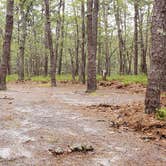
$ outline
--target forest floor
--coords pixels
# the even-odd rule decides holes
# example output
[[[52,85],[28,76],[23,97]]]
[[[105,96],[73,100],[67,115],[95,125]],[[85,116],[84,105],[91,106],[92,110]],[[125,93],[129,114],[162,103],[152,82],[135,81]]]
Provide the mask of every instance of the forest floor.
[[[0,92],[0,165],[5,166],[109,166],[113,165],[118,166],[138,165],[159,166],[166,166],[166,122],[157,120],[154,115],[150,116],[143,114],[143,107],[145,88],[139,84],[129,85],[125,85],[115,81],[111,82],[99,82],[100,88],[94,93],[89,94],[85,93],[86,87],[79,84],[61,83],[55,88],[50,88],[48,84],[34,83],[29,82],[20,84],[14,83],[9,83],[7,91]],[[71,152],[72,147],[79,147],[82,146],[92,146],[92,151],[88,152],[83,151],[79,152]],[[166,100],[164,94],[162,100],[164,107]],[[60,155],[54,154],[58,152],[64,153]]]

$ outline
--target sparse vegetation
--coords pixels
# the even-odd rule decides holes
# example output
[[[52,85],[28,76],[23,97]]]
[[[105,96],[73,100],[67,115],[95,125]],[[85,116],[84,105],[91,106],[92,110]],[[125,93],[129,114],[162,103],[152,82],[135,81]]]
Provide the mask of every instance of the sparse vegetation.
[[[162,120],[166,120],[166,107],[161,108],[160,110],[158,110],[156,114],[157,118],[157,119]]]
[[[137,83],[145,85],[147,84],[147,76],[145,75],[136,75],[138,76],[134,75],[112,75],[106,79],[109,81],[117,81],[121,82],[125,84],[130,84]],[[30,80],[34,82],[50,82],[50,77],[48,76],[44,77],[46,76],[34,76],[29,78],[27,77],[26,76],[25,80]],[[58,80],[56,81],[72,81],[72,75],[68,74],[63,74],[65,75],[57,75],[56,79]],[[15,75],[11,75],[7,76],[7,82],[17,81],[18,80],[18,76],[14,74]],[[98,81],[102,80],[102,77],[98,75],[97,78]],[[76,77],[76,80],[78,80],[78,77]]]
[[[110,81],[114,80],[115,81],[119,81],[125,84],[129,84],[138,83],[145,85],[147,84],[147,76],[145,75],[112,75],[109,77],[107,77],[107,80]],[[103,79],[99,76],[98,75],[98,80],[99,80]]]
[[[25,80],[29,80],[33,82],[50,82],[50,77],[48,76],[34,76],[30,77],[25,77]],[[72,81],[72,76],[69,74],[66,74],[62,75],[57,75],[57,78],[56,76],[57,81]],[[14,74],[15,75],[8,75],[7,78],[7,82],[14,82],[18,80],[18,76]],[[76,79],[77,81],[77,76]]]

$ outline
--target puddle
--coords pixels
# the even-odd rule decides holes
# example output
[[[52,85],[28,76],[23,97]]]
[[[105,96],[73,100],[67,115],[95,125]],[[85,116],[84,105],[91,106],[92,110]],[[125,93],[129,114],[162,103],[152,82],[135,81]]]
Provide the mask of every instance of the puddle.
[[[27,136],[29,135],[22,134],[22,133],[21,131],[7,130],[2,130],[0,131],[0,135],[3,139],[8,140],[13,142],[11,143],[17,143],[19,144],[24,143],[28,141],[34,141],[36,140],[32,137]]]
[[[120,160],[120,157],[116,155],[114,156],[110,157],[112,156],[106,158],[106,157],[101,158],[97,158],[93,159],[94,163],[95,166],[112,166],[117,165],[119,160]]]
[[[34,110],[29,107],[25,107],[27,106],[23,107],[18,107],[17,106],[16,111],[24,113],[30,113],[34,111]]]
[[[17,145],[13,146],[9,148],[8,147],[6,148],[0,148],[0,159],[7,160],[12,160],[24,157],[29,158],[31,158],[32,154],[31,156],[31,153],[21,146],[20,146]]]
[[[62,133],[73,136],[77,136],[78,134],[74,132],[69,128],[61,128],[57,130],[60,132],[58,133]]]
[[[6,159],[10,157],[11,152],[10,148],[0,148],[0,159]]]
[[[110,160],[107,158],[98,158],[93,160],[95,160],[95,166],[110,166],[111,164]]]

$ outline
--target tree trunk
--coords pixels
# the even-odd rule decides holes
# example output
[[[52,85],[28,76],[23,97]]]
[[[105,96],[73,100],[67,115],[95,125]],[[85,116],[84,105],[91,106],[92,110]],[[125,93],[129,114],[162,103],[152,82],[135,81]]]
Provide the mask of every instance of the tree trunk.
[[[145,47],[143,33],[143,14],[140,8],[139,21],[139,25],[140,39],[141,54],[141,72],[145,74],[147,74],[147,70],[146,57]]]
[[[99,2],[98,0],[92,1],[94,0],[88,0],[88,12],[87,16],[88,18],[87,22],[88,32],[88,71],[87,88],[87,92],[91,92],[96,90],[97,86],[96,75],[96,61],[97,43],[97,32],[98,18]]]
[[[11,40],[12,36],[13,26],[13,12],[14,4],[14,0],[7,0],[7,4],[6,19],[5,34],[4,38],[3,49],[2,62],[0,68],[0,90],[5,90],[6,88],[6,82],[7,68],[8,62],[10,55]]]
[[[100,21],[98,25],[99,29],[99,33],[98,37],[99,35],[98,40],[98,54],[96,55],[98,55],[97,59],[98,59],[97,63],[98,61],[97,66],[97,72],[99,75],[102,74],[102,62],[101,64],[102,60],[101,55],[102,54],[102,50],[101,45],[102,47],[101,34],[101,29],[100,31],[101,27],[101,24]]]
[[[103,9],[104,15],[103,13],[104,20],[104,24],[105,38],[105,44],[104,42],[105,46],[105,64],[106,76],[109,75],[110,71],[110,57],[109,53],[110,55],[109,50],[109,40],[108,25],[108,13],[109,7],[108,3],[103,3]]]
[[[114,1],[114,6],[115,18],[117,27],[118,35],[119,49],[119,62],[120,64],[119,73],[122,74],[124,73],[123,68],[123,59],[125,55],[123,54],[125,54],[124,49],[124,43],[122,35],[122,30],[120,16],[120,10],[118,5],[119,5],[117,1],[117,5]]]
[[[81,10],[82,24],[82,38],[81,53],[82,60],[81,63],[81,80],[84,85],[86,81],[85,74],[86,60],[85,45],[85,9],[84,2],[85,4],[84,0],[82,0],[81,5]]]
[[[24,52],[25,48],[26,34],[26,21],[25,14],[23,10],[23,7],[20,7],[21,21],[20,29],[21,31],[19,45],[19,65],[18,74],[19,78],[17,78],[21,81],[24,80]]]
[[[70,48],[69,50],[70,57],[71,63],[71,68],[72,80],[75,81],[75,70],[73,56],[73,52]]]
[[[151,66],[149,74],[148,83],[146,94],[145,105],[145,112],[148,113],[152,113],[158,111],[156,110],[160,108],[160,92],[162,88],[163,90],[163,85],[165,84],[166,78],[165,80],[166,74],[165,76],[166,62],[166,34],[166,7],[166,1],[160,0],[155,0],[154,3],[153,13],[152,22],[152,42],[151,61]]]
[[[78,75],[79,73],[79,47],[80,43],[79,36],[79,28],[78,17],[77,19],[78,15],[78,14],[75,8],[76,7],[73,7],[74,13],[75,23],[76,27],[75,42],[75,56],[76,62],[75,66],[76,64],[75,71],[75,75]]]
[[[56,23],[57,27],[56,25],[56,36],[55,51],[55,58],[56,64],[55,62],[56,67],[55,65],[55,71],[56,69],[58,57],[59,45],[60,34],[61,24],[61,18],[60,13],[62,5],[62,0],[59,1],[58,12],[57,13],[58,17]]]
[[[19,49],[19,65],[18,74],[19,78],[17,78],[21,81],[24,80],[24,57],[25,45],[27,33],[26,31],[27,25],[27,21],[30,9],[33,3],[33,0],[27,7],[24,0],[23,3],[21,0],[20,2],[20,13],[21,17],[20,30],[20,34]],[[27,9],[24,9],[25,8]]]
[[[58,74],[60,75],[61,74],[62,66],[62,61],[63,53],[64,47],[63,49],[64,45],[64,28],[65,14],[65,0],[63,0],[62,9],[62,14],[61,29],[61,35],[60,50],[59,58],[58,69]]]
[[[138,73],[138,0],[135,0],[134,3],[135,14],[134,21],[134,74],[137,75]]]
[[[47,76],[48,74],[48,41],[47,37],[46,28],[47,27],[45,24],[45,42],[44,40],[45,45],[45,49],[44,62],[44,76]]]
[[[56,70],[55,66],[56,62],[55,60],[56,60],[54,53],[53,47],[52,36],[51,28],[50,13],[49,4],[49,0],[44,0],[45,5],[45,9],[46,25],[46,31],[47,35],[48,43],[50,54],[50,70],[51,82],[51,86],[54,87],[56,86]]]

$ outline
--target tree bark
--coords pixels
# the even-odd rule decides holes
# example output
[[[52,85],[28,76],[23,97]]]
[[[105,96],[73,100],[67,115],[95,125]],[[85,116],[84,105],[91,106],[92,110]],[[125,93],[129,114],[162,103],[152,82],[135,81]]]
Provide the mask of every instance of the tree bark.
[[[109,5],[106,1],[106,3],[103,3],[103,13],[104,11],[103,15],[104,19],[104,24],[105,38],[105,44],[104,42],[105,46],[105,64],[106,76],[109,75],[110,75],[110,57],[109,53],[110,55],[109,46],[109,40],[108,25],[108,11]]]
[[[76,7],[73,7],[74,13],[75,23],[76,27],[75,42],[75,56],[76,62],[75,66],[76,64],[75,71],[75,75],[78,75],[79,73],[79,47],[80,43],[79,36],[79,28],[78,17],[77,19],[78,15],[78,14],[75,8]]]
[[[114,6],[115,18],[117,27],[118,35],[119,51],[119,61],[120,65],[119,69],[119,73],[122,74],[124,73],[123,68],[123,58],[125,57],[124,53],[125,55],[124,46],[124,42],[122,34],[123,34],[122,31],[122,27],[120,17],[120,10],[118,5],[119,5],[117,1],[117,5],[114,1]]]
[[[86,73],[85,75],[86,60],[85,45],[85,8],[84,4],[85,2],[86,1],[82,0],[81,5],[81,10],[82,24],[82,36],[81,51],[81,55],[82,59],[81,64],[81,80],[84,85],[86,83],[86,79],[85,77]]]
[[[14,4],[14,0],[7,0],[7,4],[6,19],[5,33],[3,45],[3,49],[2,62],[0,68],[0,90],[6,90],[6,81],[7,69],[8,61],[10,56],[11,42],[13,27],[13,12]]]
[[[97,56],[98,54],[97,61],[97,72],[99,75],[102,74],[102,57],[101,56],[102,52],[102,48],[100,47],[102,47],[101,34],[101,25],[100,20],[98,26],[99,28],[98,37],[99,35],[98,40],[98,52]]]
[[[59,44],[60,37],[61,23],[61,18],[60,13],[62,5],[62,0],[59,1],[58,12],[57,13],[58,17],[56,23],[56,35],[55,50],[55,58],[56,64],[55,62],[56,67],[55,65],[55,71],[56,69],[57,63],[58,57],[59,59],[58,54],[59,50],[59,46],[60,42]]]
[[[50,13],[49,4],[49,0],[44,0],[45,5],[45,9],[46,25],[46,31],[47,35],[48,43],[50,54],[50,70],[51,82],[51,86],[54,87],[56,86],[56,63],[55,59],[56,60],[53,48],[52,35],[51,28]]]
[[[62,61],[64,46],[64,28],[65,14],[65,0],[63,0],[62,9],[62,14],[61,29],[61,35],[60,50],[59,58],[58,67],[58,74],[60,75],[61,74],[62,66]]]
[[[134,3],[135,14],[134,21],[134,74],[137,75],[138,73],[138,0],[135,0]]]
[[[146,53],[144,41],[143,32],[143,14],[140,8],[139,21],[139,25],[140,39],[141,54],[141,72],[145,74],[147,74],[147,68],[146,57]],[[147,35],[146,33],[145,37]]]
[[[98,18],[99,2],[98,0],[92,1],[94,0],[88,0],[88,11],[87,18],[88,36],[88,71],[87,88],[87,92],[91,92],[96,90],[97,89],[96,72],[96,61],[97,43],[97,32]]]
[[[69,51],[71,64],[71,68],[72,80],[75,81],[75,72],[74,62],[73,58],[74,60],[73,56],[73,52],[70,48]]]
[[[44,43],[45,45],[45,50],[44,63],[44,76],[47,76],[48,74],[48,47],[49,49],[48,44],[48,40],[46,30],[46,28],[47,26],[45,22],[45,35],[44,33],[45,39]]]
[[[163,85],[165,85],[166,77],[166,72],[165,74],[166,68],[166,20],[166,1],[160,0],[155,0],[154,3],[153,11],[152,24],[152,41],[151,60],[151,66],[149,74],[148,83],[146,94],[145,105],[145,112],[149,114],[157,111],[160,107],[160,93],[162,88],[163,90]]]
[[[30,10],[32,5],[33,5],[33,1],[31,1],[31,2],[27,7],[25,3],[27,1],[20,1],[20,13],[21,17],[20,24],[20,36],[19,40],[20,38],[19,45],[19,62],[18,77],[20,78],[17,78],[21,81],[25,80],[24,79],[24,55],[25,47],[27,32],[26,33],[27,25],[27,21]]]

